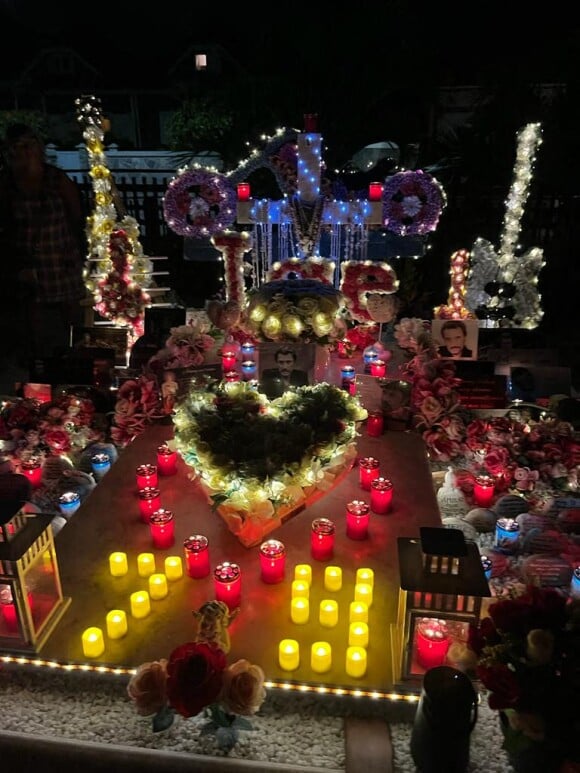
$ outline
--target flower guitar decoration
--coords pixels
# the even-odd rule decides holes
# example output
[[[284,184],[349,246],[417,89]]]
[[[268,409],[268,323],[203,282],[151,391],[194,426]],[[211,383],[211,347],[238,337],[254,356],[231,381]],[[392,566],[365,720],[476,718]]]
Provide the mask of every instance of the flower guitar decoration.
[[[182,168],[176,177],[171,180],[164,198],[163,205],[164,217],[169,227],[178,235],[198,239],[212,236],[232,225],[236,216],[236,194],[232,182],[222,174],[203,167]]]
[[[393,269],[386,263],[377,263],[373,261],[367,260],[365,261],[347,261],[342,263],[341,270],[341,283],[340,288],[351,316],[356,321],[368,323],[373,321],[367,307],[368,294],[391,294],[396,292],[399,286],[399,282]]]
[[[387,229],[401,236],[418,235],[423,235],[436,229],[442,211],[446,203],[446,196],[444,190],[438,181],[427,173],[420,170],[413,171],[408,170],[397,173],[386,180],[383,192],[383,221]]]
[[[134,339],[144,335],[144,324],[145,308],[151,304],[150,296],[133,280],[131,275],[130,258],[132,254],[132,244],[125,230],[120,229],[111,232],[109,239],[109,254],[113,269],[102,278],[98,280],[95,292],[95,308],[103,317],[112,321],[117,325],[131,325]]]

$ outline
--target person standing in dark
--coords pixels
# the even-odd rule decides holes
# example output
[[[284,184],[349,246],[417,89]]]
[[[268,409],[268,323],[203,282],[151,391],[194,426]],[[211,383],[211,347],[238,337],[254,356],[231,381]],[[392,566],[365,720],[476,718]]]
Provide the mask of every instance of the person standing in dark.
[[[46,162],[43,142],[35,130],[24,124],[13,124],[7,127],[2,149],[3,163],[0,175],[0,258],[2,262],[4,311],[7,324],[12,319],[9,329],[15,337],[19,331],[22,342],[21,357],[50,357],[68,348],[70,341],[70,326],[82,324],[83,311],[80,304],[86,293],[83,277],[83,265],[86,253],[84,234],[85,221],[79,187],[64,171]]]

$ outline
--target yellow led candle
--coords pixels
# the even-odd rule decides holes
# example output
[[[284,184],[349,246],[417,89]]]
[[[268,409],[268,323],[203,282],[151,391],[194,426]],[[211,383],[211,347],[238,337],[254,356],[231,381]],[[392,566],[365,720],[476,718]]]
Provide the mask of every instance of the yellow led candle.
[[[365,648],[368,646],[369,636],[369,631],[368,624],[364,622],[351,622],[349,625],[349,635],[348,644],[351,646],[356,646]]]
[[[137,556],[138,573],[140,577],[148,577],[155,572],[155,557],[153,553],[142,553]]]
[[[291,600],[291,620],[296,624],[304,624],[308,622],[309,618],[310,607],[309,600],[303,597],[296,597]]]
[[[367,583],[358,583],[355,585],[354,596],[354,601],[365,602],[369,608],[372,604],[373,596],[373,590],[372,586]]]
[[[374,571],[369,568],[357,568],[356,575],[355,584],[364,583],[369,584],[374,589]]]
[[[301,580],[307,582],[309,586],[312,584],[312,567],[308,564],[299,564],[295,566],[294,577],[295,580]]]
[[[331,645],[327,642],[318,641],[320,642],[314,642],[311,646],[311,670],[317,673],[324,673],[331,669],[332,663],[332,654]]]
[[[279,665],[283,670],[290,671],[297,669],[299,665],[299,645],[297,641],[292,639],[285,639],[280,641],[279,646]]]
[[[305,598],[309,598],[309,591],[310,587],[307,581],[301,580],[294,580],[292,583],[291,593],[291,597],[294,598],[301,597]]]
[[[342,569],[337,566],[328,566],[325,568],[324,585],[325,589],[331,591],[339,591],[342,586]]]
[[[346,653],[346,659],[345,666],[347,675],[351,677],[358,678],[362,677],[365,675],[367,668],[367,652],[363,647],[357,646],[348,646]]]
[[[151,611],[149,595],[147,591],[138,591],[131,594],[130,598],[131,610],[132,616],[136,618],[145,618]]]
[[[165,575],[169,581],[175,581],[183,577],[183,568],[181,556],[169,556],[165,558],[164,566],[165,568]]]
[[[120,577],[126,575],[128,571],[127,553],[117,551],[110,554],[109,557],[110,574],[115,577]]]
[[[357,622],[361,622],[368,623],[368,606],[366,602],[362,601],[351,601],[349,609],[349,623]]]
[[[126,635],[127,631],[127,620],[126,613],[122,610],[115,609],[107,613],[106,620],[107,635],[111,639],[119,639]]]
[[[338,622],[338,604],[335,600],[325,599],[320,602],[319,613],[319,621],[322,626],[327,627],[335,627]]]
[[[82,633],[82,646],[84,656],[88,658],[99,658],[103,653],[105,648],[103,634],[101,629],[97,627],[89,627]]]
[[[166,575],[159,573],[150,575],[149,580],[149,594],[151,599],[156,600],[164,599],[168,594],[168,587]]]

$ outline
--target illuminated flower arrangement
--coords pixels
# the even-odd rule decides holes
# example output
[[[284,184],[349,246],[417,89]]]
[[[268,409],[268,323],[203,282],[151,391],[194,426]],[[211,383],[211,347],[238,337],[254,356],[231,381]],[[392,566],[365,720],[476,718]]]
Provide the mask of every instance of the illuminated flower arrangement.
[[[168,658],[144,663],[138,667],[127,685],[127,693],[140,716],[152,717],[152,732],[166,731],[172,724],[176,713],[187,719],[200,715],[209,720],[201,726],[201,735],[214,734],[219,748],[226,752],[231,751],[239,739],[239,731],[254,729],[247,718],[259,711],[266,697],[264,672],[260,667],[242,658],[228,665],[227,656],[230,648],[227,627],[238,612],[230,614],[226,603],[213,600],[205,603],[193,614],[199,622],[198,632],[194,640],[180,645],[173,650]]]
[[[217,385],[214,392],[193,390],[177,407],[174,419],[174,442],[185,462],[193,467],[215,506],[237,518],[239,530],[251,530],[253,521],[262,522],[276,520],[278,507],[304,501],[306,488],[328,486],[333,477],[332,471],[353,460],[356,452],[357,423],[365,419],[367,414],[357,399],[338,387],[324,383],[297,388],[272,401],[243,382]]]
[[[169,227],[178,235],[197,239],[211,236],[231,226],[236,219],[236,192],[232,183],[227,177],[216,171],[201,167],[179,169],[178,175],[170,181],[163,202],[164,217]]]
[[[346,325],[338,316],[343,303],[343,297],[339,290],[321,281],[312,279],[282,279],[265,283],[250,293],[246,314],[245,326],[251,334],[262,340],[271,341],[298,341],[326,344],[344,336]]]
[[[326,284],[331,284],[333,279],[335,268],[335,263],[320,257],[309,257],[304,259],[292,257],[282,262],[275,262],[267,274],[267,281],[306,279],[316,280]]]
[[[341,281],[340,288],[345,300],[350,316],[360,322],[371,322],[372,318],[367,308],[367,294],[376,293],[392,294],[398,290],[399,282],[393,269],[386,263],[377,263],[373,261],[367,260],[365,261],[344,261],[341,266]]]
[[[158,385],[155,379],[143,375],[136,379],[131,379],[122,384],[118,391],[110,434],[113,442],[120,448],[125,447],[149,425],[164,415],[162,411]]]
[[[442,211],[446,203],[446,196],[444,190],[438,181],[427,173],[421,170],[407,170],[395,174],[386,180],[383,192],[383,220],[387,229],[401,236],[416,235],[423,235],[436,229]]]
[[[95,292],[95,308],[103,317],[112,321],[117,325],[130,327],[134,340],[144,334],[144,326],[145,308],[151,305],[151,297],[141,287],[135,279],[135,266],[132,262],[133,243],[126,231],[120,229],[111,232],[109,239],[109,257],[112,268],[105,276],[97,281]]]
[[[504,748],[508,754],[534,756],[535,765],[524,769],[547,771],[576,770],[580,754],[578,743],[580,724],[574,711],[570,711],[580,690],[580,642],[579,605],[577,601],[568,603],[565,595],[554,589],[529,586],[518,598],[498,600],[489,607],[489,616],[483,619],[478,628],[471,628],[469,645],[476,658],[476,675],[488,692],[489,707],[501,712],[503,718]],[[570,760],[570,769],[562,766],[564,760]]]

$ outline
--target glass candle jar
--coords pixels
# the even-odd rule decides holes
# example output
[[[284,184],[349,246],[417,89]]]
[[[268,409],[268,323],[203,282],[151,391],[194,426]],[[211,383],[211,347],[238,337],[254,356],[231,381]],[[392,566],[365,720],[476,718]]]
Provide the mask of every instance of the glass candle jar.
[[[515,553],[518,547],[519,539],[519,525],[515,519],[507,518],[501,518],[496,521],[495,540],[495,549],[505,554],[511,554]]]
[[[475,478],[473,492],[475,504],[481,507],[489,507],[493,501],[495,489],[495,483],[492,477],[484,475],[480,475]]]
[[[385,377],[386,373],[386,363],[384,360],[376,358],[370,363],[370,367],[371,375],[375,377]]]
[[[166,549],[174,545],[174,515],[171,511],[161,508],[151,514],[149,521],[151,535],[154,547],[158,549]]]
[[[91,458],[91,465],[93,473],[96,479],[99,480],[110,470],[111,464],[109,455],[104,453],[93,454]]]
[[[145,523],[149,524],[150,517],[153,513],[161,508],[160,490],[157,488],[151,487],[147,487],[140,490],[138,494],[139,498],[139,508],[141,519]]]
[[[365,540],[368,536],[368,530],[370,519],[370,508],[364,501],[354,500],[346,504],[346,533],[348,538],[355,540]]]
[[[156,465],[150,464],[144,464],[137,467],[136,472],[136,476],[137,488],[140,490],[149,487],[156,488],[158,485],[158,474]]]
[[[332,558],[334,551],[335,529],[335,525],[331,520],[324,518],[314,519],[311,525],[311,554],[314,559],[323,561]]]
[[[432,618],[423,618],[417,623],[416,646],[417,661],[423,668],[428,669],[442,665],[445,659],[450,644],[446,621]]]
[[[241,348],[241,352],[244,357],[249,358],[253,357],[255,353],[255,345],[252,341],[247,341],[242,343]]]
[[[352,384],[353,384],[356,378],[356,374],[354,366],[350,365],[342,365],[341,368],[341,388],[349,392]]]
[[[384,416],[382,412],[376,411],[368,414],[366,426],[367,430],[367,435],[371,437],[379,437],[383,434],[384,426]]]
[[[252,380],[255,378],[257,371],[257,366],[254,360],[250,360],[243,361],[241,366],[242,370],[242,374],[245,381]]]
[[[284,579],[286,556],[286,549],[283,543],[274,539],[263,542],[260,546],[259,553],[262,581],[269,584],[276,584],[280,582]]]
[[[214,587],[216,600],[225,602],[231,611],[239,607],[241,599],[241,569],[237,563],[223,562],[216,567],[214,571]]]
[[[484,572],[486,580],[490,580],[491,578],[493,566],[491,559],[485,555],[481,555],[481,562]]]
[[[362,489],[370,491],[372,481],[379,477],[380,473],[379,468],[379,460],[373,457],[364,457],[359,459],[359,482]]]
[[[40,459],[33,457],[21,462],[20,469],[21,474],[25,476],[29,481],[33,489],[41,486],[42,482],[42,465]]]
[[[570,595],[575,599],[580,599],[580,566],[577,566],[572,573],[572,577],[570,585]]]
[[[235,369],[237,360],[237,354],[235,351],[225,350],[222,353],[222,368],[224,372],[230,371]]]
[[[60,511],[62,515],[68,518],[77,511],[81,504],[80,495],[78,492],[66,492],[60,496],[58,502]]]
[[[240,375],[237,371],[233,370],[229,370],[224,372],[224,379],[226,383],[235,383],[240,381]]]
[[[157,450],[157,465],[159,473],[164,476],[169,476],[175,474],[177,471],[177,451],[173,450],[167,445],[160,445]]]
[[[391,481],[383,477],[379,477],[371,482],[371,501],[370,506],[372,511],[377,514],[387,514],[391,509],[393,490],[393,485]]]
[[[188,576],[195,579],[199,579],[207,576],[210,572],[209,542],[206,536],[200,535],[191,535],[183,542],[186,566]]]

